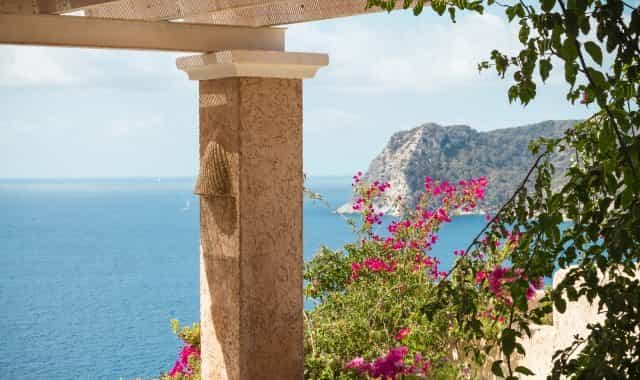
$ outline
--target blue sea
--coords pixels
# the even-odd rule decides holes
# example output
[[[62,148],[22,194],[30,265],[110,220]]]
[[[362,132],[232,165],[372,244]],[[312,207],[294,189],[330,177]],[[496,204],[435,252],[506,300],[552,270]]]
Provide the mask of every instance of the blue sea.
[[[0,180],[0,379],[59,380],[152,378],[171,368],[180,344],[170,331],[169,320],[175,317],[185,324],[197,321],[199,313],[198,246],[198,200],[192,193],[194,179],[103,179],[97,180]],[[308,261],[322,244],[336,249],[353,239],[351,229],[341,217],[317,202],[306,199],[304,207],[304,258]],[[464,248],[483,224],[482,216],[461,216],[442,229],[435,254],[442,259],[445,268],[451,265],[453,250]],[[350,200],[351,180],[346,178],[310,178],[308,188],[323,195],[329,203],[338,206]]]

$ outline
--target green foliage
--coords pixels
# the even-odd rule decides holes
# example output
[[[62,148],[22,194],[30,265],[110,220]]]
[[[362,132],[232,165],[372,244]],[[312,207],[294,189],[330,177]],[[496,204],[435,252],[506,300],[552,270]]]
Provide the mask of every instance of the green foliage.
[[[201,359],[200,354],[201,350],[200,323],[193,323],[192,326],[185,326],[181,327],[178,320],[172,319],[170,323],[173,333],[184,343],[178,359],[172,371],[161,375],[159,380],[201,380]]]
[[[172,332],[179,338],[184,342],[193,346],[200,348],[201,343],[200,328],[200,323],[193,323],[191,327],[187,326],[181,327],[179,321],[176,319],[172,319],[170,322]]]
[[[486,278],[498,269],[515,245],[516,235],[500,246],[490,238],[482,244],[483,250],[458,259],[457,265],[465,269],[447,275],[437,269],[437,261],[427,254],[437,239],[437,233],[442,223],[451,222],[446,213],[459,207],[464,208],[476,201],[471,194],[483,195],[484,185],[458,188],[441,185],[432,186],[428,179],[415,209],[408,208],[405,215],[390,225],[388,237],[378,235],[378,215],[373,208],[382,196],[378,188],[385,189],[386,184],[369,185],[357,179],[355,205],[363,211],[355,243],[348,244],[341,250],[321,249],[312,260],[305,264],[304,277],[307,282],[304,295],[316,301],[315,309],[305,312],[305,379],[359,379],[363,375],[349,366],[351,360],[357,358],[369,363],[380,360],[393,348],[406,347],[410,354],[404,368],[414,368],[420,356],[428,360],[428,369],[421,373],[403,374],[408,378],[452,379],[466,377],[478,378],[486,369],[488,359],[498,355],[497,345],[501,340],[511,352],[517,348],[515,329],[503,329],[512,292],[507,283],[517,283],[519,277],[506,269],[501,271],[508,279],[500,290],[488,284]],[[526,301],[523,310],[514,314],[530,311]],[[442,198],[432,195],[441,192],[448,194]],[[524,289],[530,289],[529,281],[523,281]]]
[[[571,268],[567,276],[548,296],[559,312],[565,312],[567,301],[583,297],[596,301],[606,320],[589,326],[589,336],[577,338],[573,345],[555,354],[552,377],[626,379],[640,378],[640,283],[632,278],[638,273],[637,265],[640,254],[640,14],[639,5],[617,0],[553,0],[498,2],[488,0],[482,4],[457,8],[478,12],[482,5],[503,7],[508,20],[519,25],[520,52],[512,56],[496,51],[491,52],[489,60],[478,65],[481,70],[494,69],[501,78],[513,72],[513,83],[507,94],[509,101],[527,105],[535,98],[538,82],[547,80],[559,68],[568,86],[566,97],[570,103],[578,102],[593,107],[593,116],[572,128],[559,138],[543,139],[532,145],[532,152],[538,156],[532,168],[531,188],[524,184],[502,208],[499,219],[488,226],[489,235],[499,237],[507,225],[523,232],[523,242],[509,256],[510,262],[528,276],[551,276],[556,265]],[[512,313],[501,340],[507,379],[529,374],[525,368],[513,368],[510,354],[517,350],[512,331],[525,331],[532,320],[531,313]],[[549,161],[549,154],[568,151],[576,158],[568,171],[566,185],[554,190],[550,182],[556,167]],[[443,0],[432,4],[437,14],[458,5],[457,1]],[[369,5],[393,9],[397,1],[370,0]],[[522,294],[514,290],[513,311],[522,308]],[[494,363],[494,374],[504,368]],[[564,220],[570,221],[569,226],[560,227]],[[405,7],[418,4],[404,1]],[[604,274],[608,282],[598,281]]]

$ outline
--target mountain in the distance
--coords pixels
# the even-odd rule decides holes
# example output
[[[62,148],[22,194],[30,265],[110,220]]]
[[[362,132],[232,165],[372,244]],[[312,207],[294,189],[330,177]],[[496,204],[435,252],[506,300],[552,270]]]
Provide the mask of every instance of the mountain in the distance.
[[[384,150],[371,162],[364,178],[370,180],[388,181],[392,184],[388,194],[391,199],[400,196],[412,203],[415,199],[415,194],[423,189],[424,178],[428,176],[442,180],[457,181],[474,177],[486,176],[489,183],[485,200],[479,204],[478,211],[495,212],[512,194],[524,178],[534,159],[528,148],[530,141],[539,137],[559,137],[577,121],[547,121],[525,126],[481,132],[464,125],[441,126],[433,123],[425,124],[407,131],[398,132],[393,135]],[[557,154],[552,159],[557,169],[556,174],[559,184],[564,172],[571,162],[568,154]],[[383,209],[388,209],[388,205],[383,205]]]

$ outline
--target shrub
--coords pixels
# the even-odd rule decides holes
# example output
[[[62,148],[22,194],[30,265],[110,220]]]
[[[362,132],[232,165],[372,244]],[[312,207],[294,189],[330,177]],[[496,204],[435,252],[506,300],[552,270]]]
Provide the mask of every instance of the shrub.
[[[200,344],[200,324],[194,323],[190,328],[189,326],[181,327],[178,321],[174,319],[171,322],[172,331],[182,340],[183,344],[178,357],[173,367],[168,373],[161,375],[161,380],[201,380],[200,369],[201,371]]]
[[[314,379],[397,378],[446,378],[477,377],[484,368],[487,356],[495,352],[493,343],[500,339],[506,319],[506,312],[513,301],[511,294],[512,284],[518,281],[525,284],[530,299],[542,285],[541,278],[531,282],[507,265],[504,258],[519,241],[519,232],[513,231],[504,242],[487,238],[482,241],[485,250],[475,250],[469,255],[463,250],[451,252],[464,270],[448,273],[439,268],[440,261],[430,253],[438,241],[438,231],[443,224],[452,222],[452,215],[459,211],[472,212],[478,200],[483,198],[487,183],[483,177],[453,184],[426,178],[417,206],[411,209],[403,207],[401,199],[394,200],[394,209],[402,210],[402,216],[390,221],[376,210],[390,184],[363,181],[360,174],[354,177],[354,210],[359,211],[361,220],[356,224],[357,241],[336,252],[324,247],[305,267],[306,296],[315,299],[316,307],[305,314],[305,378]],[[446,302],[441,299],[446,288]],[[471,319],[461,316],[474,315]]]

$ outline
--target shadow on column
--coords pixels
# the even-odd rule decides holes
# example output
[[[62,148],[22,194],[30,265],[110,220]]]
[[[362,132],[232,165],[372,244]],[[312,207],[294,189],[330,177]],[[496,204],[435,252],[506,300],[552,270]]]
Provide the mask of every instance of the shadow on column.
[[[240,317],[240,273],[238,219],[236,198],[231,196],[214,196],[212,197],[202,197],[201,202],[201,283],[200,288],[202,336],[202,354],[209,356],[203,362],[203,379],[238,380],[240,375],[240,341],[239,337]]]

